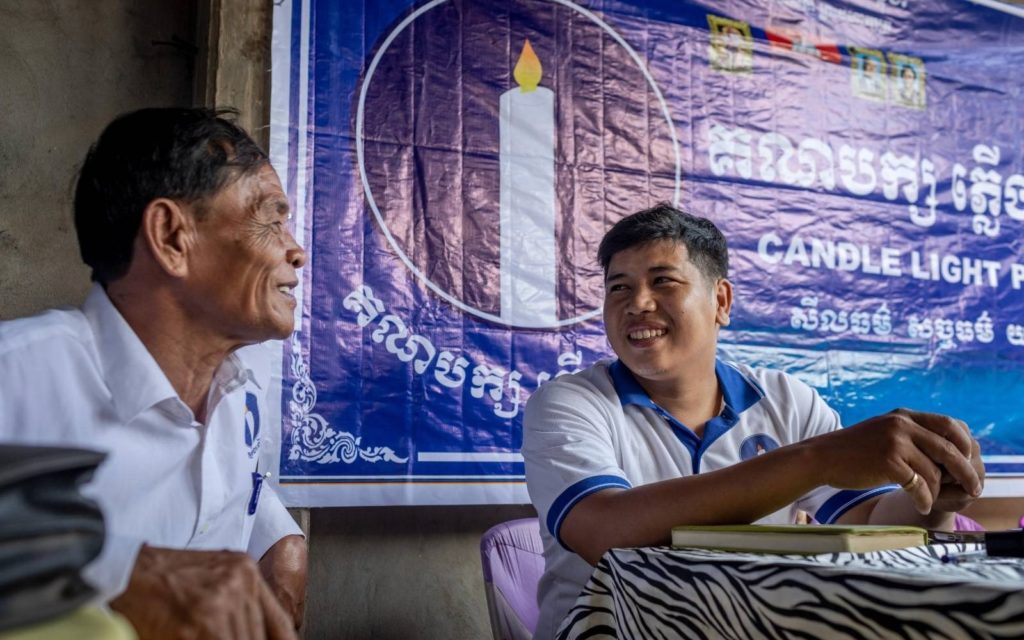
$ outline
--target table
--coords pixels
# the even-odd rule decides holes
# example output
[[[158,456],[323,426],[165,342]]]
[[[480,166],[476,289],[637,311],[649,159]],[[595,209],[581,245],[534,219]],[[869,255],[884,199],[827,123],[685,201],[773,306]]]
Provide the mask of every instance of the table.
[[[945,544],[863,554],[842,553],[804,556],[734,553],[662,547],[611,550],[604,555],[557,635],[560,640],[607,638],[624,639],[669,638],[814,638],[858,640],[876,638],[1024,638],[1024,559],[993,558],[953,565],[940,562],[943,554],[978,549],[979,545]]]

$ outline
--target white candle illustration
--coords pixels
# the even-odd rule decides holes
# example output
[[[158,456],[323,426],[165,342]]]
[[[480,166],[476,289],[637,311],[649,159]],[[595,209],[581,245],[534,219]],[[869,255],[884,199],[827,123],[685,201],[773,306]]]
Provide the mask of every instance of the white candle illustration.
[[[501,319],[514,326],[541,327],[552,326],[557,322],[555,229],[554,94],[550,89],[538,86],[543,75],[540,62],[527,39],[513,73],[518,86],[504,93],[500,100],[500,255]]]

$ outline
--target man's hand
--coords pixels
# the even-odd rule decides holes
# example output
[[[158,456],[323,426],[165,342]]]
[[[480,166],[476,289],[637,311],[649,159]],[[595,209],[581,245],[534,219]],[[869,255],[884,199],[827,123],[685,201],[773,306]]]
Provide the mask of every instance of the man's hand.
[[[838,488],[861,489],[891,483],[900,484],[920,514],[929,514],[934,509],[938,511],[954,511],[964,507],[980,495],[983,487],[984,472],[978,445],[963,422],[941,415],[899,409],[867,420],[851,427],[806,441],[815,449],[828,485]]]
[[[112,609],[125,616],[132,624],[141,640],[296,640],[292,621],[262,578],[255,562],[243,553],[224,551],[199,551],[168,549],[143,546],[139,553],[126,591],[110,603]]]
[[[971,494],[947,472],[943,472],[940,485],[940,489],[933,506],[934,510],[949,512],[960,512],[967,508],[978,497]],[[971,438],[972,448],[970,462],[982,484],[985,478],[985,471],[980,449],[978,442]]]
[[[295,629],[299,629],[303,622],[307,575],[307,548],[305,539],[298,535],[289,535],[277,541],[264,555],[258,563],[260,571],[272,592],[291,617]]]

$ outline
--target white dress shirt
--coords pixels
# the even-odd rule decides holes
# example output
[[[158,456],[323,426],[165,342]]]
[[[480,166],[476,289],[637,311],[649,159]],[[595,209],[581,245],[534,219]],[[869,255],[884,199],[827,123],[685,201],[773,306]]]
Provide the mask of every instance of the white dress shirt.
[[[84,491],[100,503],[108,532],[102,554],[86,569],[85,576],[107,600],[124,591],[141,544],[184,549],[225,549],[243,551],[258,560],[279,538],[302,533],[267,483],[257,481],[271,466],[261,453],[277,426],[265,422],[269,369],[268,348],[259,345],[242,349],[229,356],[215,372],[208,399],[206,424],[197,422],[188,406],[179,398],[160,367],[99,286],[95,285],[81,309],[50,310],[37,316],[0,323],[0,442],[80,447],[105,451],[108,456]]]

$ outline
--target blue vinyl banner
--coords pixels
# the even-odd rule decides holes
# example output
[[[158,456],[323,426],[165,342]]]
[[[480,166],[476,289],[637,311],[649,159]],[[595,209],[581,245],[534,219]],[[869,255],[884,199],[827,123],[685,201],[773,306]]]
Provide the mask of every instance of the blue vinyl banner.
[[[818,389],[848,425],[900,406],[950,414],[967,421],[982,446],[990,479],[987,495],[1020,495],[1014,476],[1024,471],[1024,318],[1024,74],[1024,10],[991,0],[985,6],[960,0],[721,0],[462,0],[400,1],[282,0],[275,9],[271,155],[294,202],[296,235],[307,251],[295,333],[283,352],[280,486],[287,501],[297,506],[527,502],[521,447],[523,407],[537,386],[610,355],[600,316],[604,284],[595,249],[606,230],[625,215],[663,200],[715,221],[729,239],[735,299],[731,325],[720,333],[722,358],[789,371]]]

